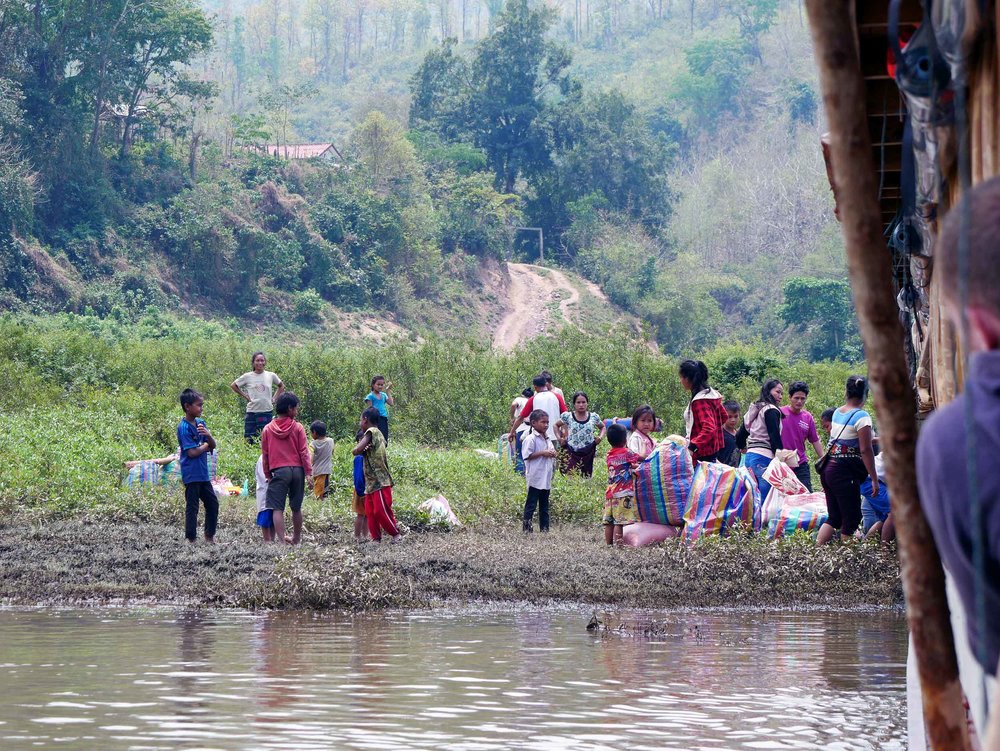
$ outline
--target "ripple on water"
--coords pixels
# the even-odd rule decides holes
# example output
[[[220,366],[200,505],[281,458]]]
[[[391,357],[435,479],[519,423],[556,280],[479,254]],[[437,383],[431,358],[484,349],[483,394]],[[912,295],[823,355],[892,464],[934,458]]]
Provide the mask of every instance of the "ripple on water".
[[[584,632],[589,612],[562,608],[373,615],[193,612],[134,615],[128,612],[0,611],[0,639],[18,661],[0,663],[0,718],[6,751],[50,745],[82,750],[185,749],[300,751],[339,749],[440,749],[478,751],[501,749],[764,749],[904,749],[905,625],[897,613],[790,613],[688,612],[662,616],[663,637],[655,641]],[[858,717],[879,717],[870,727],[859,727]]]

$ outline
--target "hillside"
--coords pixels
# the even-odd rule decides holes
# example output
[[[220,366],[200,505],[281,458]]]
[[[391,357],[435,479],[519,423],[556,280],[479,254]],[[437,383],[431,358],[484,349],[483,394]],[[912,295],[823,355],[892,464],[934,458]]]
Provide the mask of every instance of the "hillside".
[[[530,339],[558,332],[561,328],[572,327],[590,333],[606,331],[611,328],[631,329],[636,335],[643,335],[641,323],[633,317],[615,308],[598,286],[568,271],[520,263],[509,263],[507,267],[506,308],[493,334],[493,346],[502,350],[512,350]]]
[[[558,270],[513,273],[514,292],[539,285],[547,273],[565,293],[539,330],[551,331],[559,320],[598,329],[627,311],[670,354],[735,339],[762,338],[814,358],[856,356],[857,346],[841,248],[817,143],[820,131],[808,39],[796,1],[690,2],[689,7],[624,0],[609,6],[583,1],[570,10],[533,0],[448,2],[343,0],[203,1],[208,17],[189,0],[165,0],[134,7],[116,0],[97,16],[36,19],[3,10],[0,43],[12,52],[0,64],[0,308],[33,312],[71,311],[138,320],[150,308],[245,328],[411,336],[472,330],[488,335],[500,322],[507,292],[488,279],[505,260],[524,261],[535,252],[525,227],[541,227]],[[301,141],[333,142],[330,160],[288,161],[265,153]],[[579,305],[559,276],[570,269],[601,289]],[[532,327],[510,322],[497,344],[517,340]],[[831,305],[809,307],[819,289]]]

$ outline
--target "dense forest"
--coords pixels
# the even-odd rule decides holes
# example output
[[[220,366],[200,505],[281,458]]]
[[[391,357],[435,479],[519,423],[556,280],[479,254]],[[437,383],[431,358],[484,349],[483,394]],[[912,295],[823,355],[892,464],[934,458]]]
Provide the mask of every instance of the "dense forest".
[[[541,227],[548,259],[599,283],[613,303],[641,318],[664,351],[678,353],[737,339],[765,341],[811,359],[859,357],[859,346],[840,243],[818,144],[821,125],[807,32],[797,0],[203,0],[0,0],[0,308],[29,313],[60,311],[169,327],[176,315],[211,318],[236,328],[289,324],[330,332],[338,311],[365,311],[390,319],[416,334],[466,329],[491,289],[488,271],[507,258],[536,258]],[[287,159],[291,144],[330,144],[321,159]]]

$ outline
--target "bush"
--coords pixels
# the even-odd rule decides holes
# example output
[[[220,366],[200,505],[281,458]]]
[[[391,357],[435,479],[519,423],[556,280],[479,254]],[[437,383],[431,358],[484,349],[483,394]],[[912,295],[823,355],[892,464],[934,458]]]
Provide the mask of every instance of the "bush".
[[[314,289],[308,289],[295,294],[295,311],[298,318],[305,322],[314,322],[320,319],[324,302],[321,296]]]

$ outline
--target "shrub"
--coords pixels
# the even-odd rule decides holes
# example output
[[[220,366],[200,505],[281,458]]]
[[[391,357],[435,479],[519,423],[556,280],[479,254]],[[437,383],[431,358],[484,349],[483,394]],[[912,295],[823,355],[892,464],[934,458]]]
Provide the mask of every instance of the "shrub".
[[[317,321],[321,318],[321,314],[324,303],[322,297],[314,289],[307,289],[295,294],[295,311],[297,316],[302,320],[306,322],[313,322]]]

